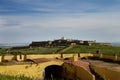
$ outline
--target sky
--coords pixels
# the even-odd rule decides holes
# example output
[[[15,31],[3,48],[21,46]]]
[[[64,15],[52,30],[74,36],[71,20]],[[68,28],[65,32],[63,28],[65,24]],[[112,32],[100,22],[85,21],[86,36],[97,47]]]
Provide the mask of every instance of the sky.
[[[0,0],[0,43],[32,43],[30,42],[35,41],[52,40],[57,39],[63,36],[70,39],[89,40],[95,40],[98,42],[120,42],[120,0]]]

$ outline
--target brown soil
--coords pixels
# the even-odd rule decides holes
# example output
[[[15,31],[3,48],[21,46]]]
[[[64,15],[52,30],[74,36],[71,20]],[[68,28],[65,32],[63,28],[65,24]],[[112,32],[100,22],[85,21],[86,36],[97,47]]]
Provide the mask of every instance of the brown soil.
[[[109,69],[120,72],[120,64],[114,63],[110,63],[98,60],[88,60],[86,61],[94,65],[99,67],[103,67]]]

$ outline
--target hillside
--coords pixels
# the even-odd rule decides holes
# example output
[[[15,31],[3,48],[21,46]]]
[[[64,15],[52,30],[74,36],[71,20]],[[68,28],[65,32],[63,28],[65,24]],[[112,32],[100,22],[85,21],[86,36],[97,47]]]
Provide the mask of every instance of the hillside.
[[[47,47],[49,46],[41,47],[36,47],[24,49],[12,50],[9,48],[0,48],[0,54],[26,54],[24,53],[31,54],[39,54],[44,53],[42,54],[47,53],[59,53],[57,52],[61,53],[59,52],[66,53],[88,53],[88,52],[92,53],[96,53],[98,50],[100,53],[107,54],[116,55],[120,55],[120,47],[116,46],[112,46],[98,45],[90,45],[92,46],[84,45],[74,45],[74,46],[68,49],[64,50],[66,48],[70,46],[55,46],[49,47],[51,46]]]
[[[95,52],[99,51],[99,53],[108,54],[115,55],[113,54],[120,55],[120,47],[115,46],[111,46],[97,45],[88,46],[84,45],[77,45],[75,46],[69,50],[65,52],[67,53],[71,53],[75,52],[80,53],[90,53],[88,52],[93,53],[97,53]]]

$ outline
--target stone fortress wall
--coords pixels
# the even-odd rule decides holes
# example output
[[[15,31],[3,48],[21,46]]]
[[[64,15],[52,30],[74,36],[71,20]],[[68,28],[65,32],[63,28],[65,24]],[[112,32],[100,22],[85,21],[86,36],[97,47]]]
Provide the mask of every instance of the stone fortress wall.
[[[28,45],[30,46],[24,46],[12,47],[12,49],[23,49],[33,47],[38,47],[51,46],[64,46],[77,45],[86,45],[91,46],[93,44],[103,45],[112,46],[112,44],[110,43],[98,43],[94,40],[81,40],[71,39],[67,39],[63,37],[61,39],[57,39],[52,41],[34,41],[30,44]]]
[[[78,70],[74,70],[74,69],[75,68],[69,69],[71,65],[69,64],[64,64],[64,66],[63,65],[64,62],[60,61],[56,61],[52,60],[51,61],[35,64],[22,64],[16,65],[18,64],[12,65],[0,65],[0,74],[15,76],[18,76],[23,75],[27,77],[36,78],[42,79],[43,77],[43,72],[42,72],[47,66],[54,65],[58,65],[65,67],[67,67],[69,72],[70,69],[71,75],[72,73],[73,75],[75,71],[77,74],[76,73],[77,78],[81,79],[82,80],[95,80],[94,75],[93,75],[83,68],[84,67],[72,66],[73,67],[74,67]],[[73,57],[73,54],[44,54],[46,55],[42,54],[33,54],[29,55],[31,54],[25,55],[3,55],[5,56],[1,55],[0,58],[0,62],[5,61],[15,60],[20,61],[18,62],[25,61],[27,59],[31,59],[31,60],[39,58],[72,58],[72,56],[76,62],[77,59],[76,59],[79,55],[79,58],[96,57],[101,58],[105,58],[110,59],[116,61],[120,61],[120,57],[119,56],[115,56],[100,54],[84,53],[79,53],[81,54],[75,53],[77,54]],[[106,80],[115,80],[113,79],[119,80],[120,78],[120,72],[114,71],[109,70],[109,69],[98,67],[94,65],[91,65],[92,68],[97,72]],[[72,77],[68,76],[66,77],[74,78],[74,76]],[[88,76],[85,76],[85,78],[82,76],[86,75]],[[108,77],[111,75],[113,77]]]

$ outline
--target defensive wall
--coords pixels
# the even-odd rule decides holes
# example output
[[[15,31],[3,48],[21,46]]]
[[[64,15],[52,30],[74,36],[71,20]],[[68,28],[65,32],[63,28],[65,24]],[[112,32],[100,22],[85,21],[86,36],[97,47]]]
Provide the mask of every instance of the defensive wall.
[[[53,53],[55,54],[27,54],[23,55],[25,54],[17,55],[0,55],[0,62],[7,60],[9,61],[12,60],[23,61],[27,59],[31,59],[42,58],[69,58],[73,57],[73,54],[68,54],[70,53],[64,54],[60,53],[62,54],[57,54]],[[92,57],[96,57],[101,58],[110,59],[114,61],[120,61],[120,56],[114,55],[99,54],[94,54],[96,53],[92,54],[94,53],[73,53],[76,54],[78,57],[83,58]]]
[[[67,69],[69,73],[70,74],[72,75],[67,75],[67,74],[63,76],[65,76],[69,79],[75,79],[77,76],[77,79],[84,80],[95,80],[95,79],[94,75],[93,75],[82,67],[74,66],[71,67],[69,64],[64,63],[64,64],[63,66],[63,62],[51,61],[50,62],[46,62],[38,64],[31,64],[17,65],[2,66],[0,66],[0,74],[14,76],[22,76],[29,77],[35,79],[42,79],[43,77],[43,71],[47,66],[54,65],[59,65],[67,68]],[[73,75],[75,74],[76,76]]]
[[[22,76],[29,77],[35,79],[42,79],[43,77],[43,72],[47,66],[56,65],[57,65],[61,66],[65,68],[66,66],[66,72],[69,72],[69,74],[73,75],[71,76],[67,74],[64,74],[62,75],[69,79],[73,79],[77,78],[75,79],[86,80],[95,80],[95,79],[94,75],[87,70],[83,67],[78,66],[69,64],[63,61],[59,61],[51,60],[51,61],[39,63],[37,64],[33,63],[29,64],[23,64],[15,65],[17,64],[13,65],[1,65],[0,68],[0,74],[14,76]],[[77,57],[78,58],[76,54],[72,55],[66,54],[68,55],[63,56],[65,57],[67,56],[72,57],[73,55],[73,59],[72,62],[77,61]],[[14,57],[9,55],[9,56],[6,57],[4,56],[6,60],[7,57],[9,61],[11,57],[12,60]],[[20,60],[20,57],[18,56],[15,57],[17,58],[19,59],[16,59],[21,61],[25,58],[22,58],[23,56],[22,54],[21,58]],[[28,58],[31,59],[33,59],[35,55],[34,56],[30,55],[29,56]],[[49,56],[49,59],[51,55],[48,55],[47,59]],[[44,54],[44,56],[40,57],[44,59],[43,57],[45,56]],[[59,56],[54,56],[57,57]],[[38,58],[37,56],[36,58]],[[84,76],[85,75],[87,76]]]
[[[63,67],[65,70],[64,71],[66,72],[63,73],[67,79],[74,80],[95,80],[95,76],[90,72],[84,68],[85,67],[75,65],[68,63],[63,63]],[[67,75],[67,76],[66,77],[66,75]]]
[[[47,66],[54,65],[62,65],[63,62],[53,61],[48,61],[50,62],[46,62],[37,64],[28,64],[14,65],[10,65],[4,66],[6,65],[2,66],[4,65],[0,66],[0,74],[14,76],[22,76],[29,77],[35,79],[42,79],[43,77],[43,71]]]
[[[109,59],[115,61],[120,61],[120,56],[114,55],[101,54],[92,54],[94,58],[95,57],[100,58]]]
[[[65,67],[69,68],[67,70],[72,74],[77,73],[73,76],[75,76],[79,79],[84,80],[94,80],[94,75],[93,75],[82,67],[78,66],[72,66],[72,67],[71,69],[71,65],[63,62],[62,61],[56,61],[52,60],[52,61],[40,63],[38,64],[23,64],[15,65],[17,64],[13,65],[0,65],[0,74],[15,76],[20,76],[24,75],[24,76],[33,78],[37,78],[41,79],[43,76],[43,71],[47,66],[54,65],[59,65]],[[72,58],[73,56],[73,54],[29,54],[27,55],[1,55],[0,58],[0,62],[5,61],[15,60],[19,61],[23,61],[29,59],[43,58]],[[120,79],[120,72],[119,72],[112,70],[102,67],[94,66],[96,65],[91,65],[91,66],[95,71],[96,72],[106,80],[112,80],[116,79],[116,80]],[[110,59],[114,61],[120,61],[120,57],[116,55],[114,56],[110,55],[100,54],[84,53],[77,53],[74,55],[76,55],[81,58],[94,57]],[[67,75],[68,78],[73,78],[75,77],[71,76]],[[83,76],[86,75],[85,77]],[[65,63],[63,64],[65,65],[62,64]]]

